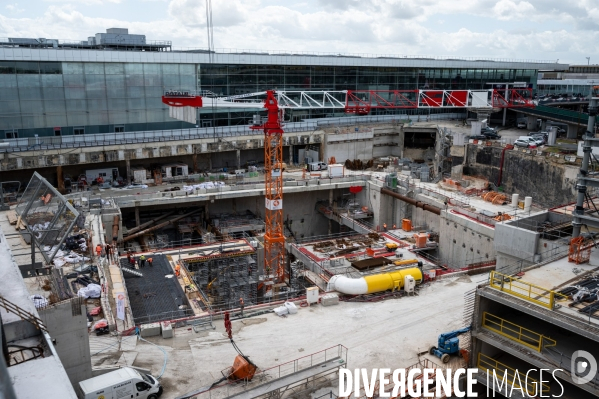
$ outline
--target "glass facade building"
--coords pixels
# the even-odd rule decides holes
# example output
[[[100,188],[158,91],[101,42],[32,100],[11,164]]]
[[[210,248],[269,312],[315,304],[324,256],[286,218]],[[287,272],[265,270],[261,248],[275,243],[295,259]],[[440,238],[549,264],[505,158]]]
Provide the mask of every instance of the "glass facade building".
[[[175,129],[195,126],[169,117],[168,107],[160,101],[165,90],[210,91],[219,95],[236,95],[275,89],[284,90],[346,90],[473,89],[489,89],[489,82],[524,82],[535,86],[538,69],[549,67],[544,64],[509,62],[444,60],[384,59],[352,57],[288,56],[261,54],[214,54],[211,64],[207,54],[183,52],[155,52],[70,49],[36,49],[0,46],[0,139],[31,137]],[[255,111],[223,110],[214,113],[209,108],[197,112],[200,126],[249,124]],[[294,118],[326,117],[333,111],[304,111]]]

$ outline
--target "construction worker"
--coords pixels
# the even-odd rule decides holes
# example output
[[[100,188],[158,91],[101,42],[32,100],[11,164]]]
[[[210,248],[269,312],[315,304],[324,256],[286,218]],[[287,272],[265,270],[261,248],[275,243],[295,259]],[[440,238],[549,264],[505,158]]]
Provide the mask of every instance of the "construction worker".
[[[175,267],[175,273],[178,278],[180,275],[180,265],[177,263]]]
[[[112,248],[110,244],[106,244],[105,247],[105,254],[106,258],[110,260],[111,258],[112,252]]]
[[[147,260],[149,266],[152,267],[153,265],[153,259],[152,257],[148,257]]]
[[[385,222],[383,225],[383,230],[386,231],[387,231],[387,225]]]
[[[240,304],[240,316],[243,317],[244,304],[244,300],[241,296],[239,300]]]
[[[129,259],[129,264],[132,269],[133,269],[137,268],[134,266],[136,266],[136,262],[135,258],[131,255]]]
[[[104,182],[104,180],[102,176],[100,174],[96,180],[98,185],[103,184]]]
[[[396,228],[396,224],[393,224],[393,227],[392,227],[394,231]]]
[[[101,244],[97,244],[96,249],[96,253],[98,258],[100,258],[102,253],[102,246]]]
[[[140,268],[143,268],[145,265],[146,259],[144,255],[141,255],[139,259],[140,264]]]

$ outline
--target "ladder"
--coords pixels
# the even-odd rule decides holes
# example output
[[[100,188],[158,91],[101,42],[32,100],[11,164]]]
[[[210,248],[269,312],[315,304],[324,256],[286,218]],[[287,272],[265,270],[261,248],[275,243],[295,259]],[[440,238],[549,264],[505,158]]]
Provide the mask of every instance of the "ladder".
[[[23,320],[28,321],[33,324],[36,328],[45,332],[49,333],[47,328],[44,324],[43,321],[31,313],[23,309],[17,305],[8,300],[1,296],[0,297],[0,307],[4,308],[8,313],[13,313],[19,316]]]

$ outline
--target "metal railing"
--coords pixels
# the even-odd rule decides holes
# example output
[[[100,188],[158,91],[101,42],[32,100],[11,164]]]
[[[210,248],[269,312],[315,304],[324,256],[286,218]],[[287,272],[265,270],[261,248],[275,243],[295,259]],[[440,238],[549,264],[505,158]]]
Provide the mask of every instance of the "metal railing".
[[[72,148],[159,142],[206,139],[223,139],[244,136],[260,136],[261,134],[250,129],[250,125],[233,125],[227,126],[163,130],[152,130],[127,132],[74,135],[30,137],[0,140],[9,143],[8,148],[0,148],[0,152],[14,152],[45,149]],[[301,122],[285,122],[284,127],[285,133],[302,132],[311,132],[325,127],[375,123],[397,123],[409,122],[409,116],[419,114],[410,111],[421,111],[419,110],[404,110],[395,114],[389,115],[357,116],[348,116],[329,118],[318,118],[305,120]],[[429,119],[434,120],[456,119],[463,116],[464,113],[445,113],[431,114]],[[231,143],[224,142],[219,144],[235,149],[236,147]]]
[[[477,362],[477,367],[487,373],[501,380],[514,387],[514,389],[524,389],[527,393],[533,397],[539,394],[539,390],[544,393],[548,393],[550,389],[549,385],[543,383],[527,375],[521,373],[517,370],[506,365],[486,355],[479,352]],[[493,377],[493,387],[495,390],[495,383],[497,380]],[[523,386],[519,385],[523,382]]]
[[[343,367],[347,365],[347,355],[348,349],[342,345],[337,345],[293,360],[273,367],[260,370],[253,376],[252,381],[270,381],[296,373],[303,370],[331,360],[339,359],[339,367]],[[246,385],[250,382],[245,380],[243,381],[227,382],[226,384],[214,387],[202,392],[195,393],[193,397],[199,399],[206,399],[215,397],[222,398],[224,393],[231,394],[230,389],[235,389],[240,383]],[[328,374],[335,372],[336,368],[323,371]],[[298,382],[290,382],[291,385]]]
[[[487,312],[483,312],[482,327],[501,335],[511,340],[526,346],[539,352],[548,347],[554,347],[558,344],[556,341],[541,334],[516,324]]]
[[[192,309],[183,309],[180,310],[165,312],[149,315],[137,317],[134,317],[134,324],[137,325],[146,324],[155,322],[176,320],[186,318],[190,318],[196,315]]]
[[[567,297],[559,293],[518,279],[495,271],[490,272],[490,281],[489,283],[491,287],[510,294],[525,300],[552,310],[555,308],[555,303],[556,299],[567,299]]]

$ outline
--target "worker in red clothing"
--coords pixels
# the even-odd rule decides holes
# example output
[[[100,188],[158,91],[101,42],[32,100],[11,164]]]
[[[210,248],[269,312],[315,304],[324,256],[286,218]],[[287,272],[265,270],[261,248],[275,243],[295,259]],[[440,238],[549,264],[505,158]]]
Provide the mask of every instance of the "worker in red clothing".
[[[149,266],[152,267],[153,265],[153,259],[152,257],[148,257],[147,260]]]
[[[98,185],[102,184],[104,181],[103,177],[100,174],[96,180]]]

